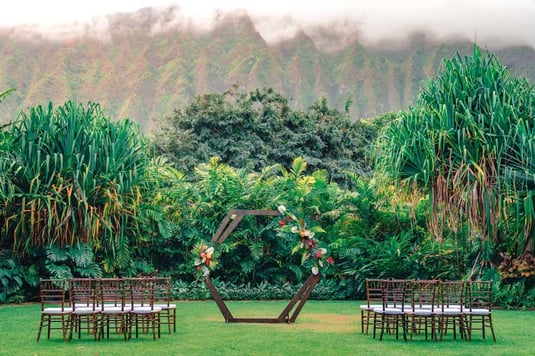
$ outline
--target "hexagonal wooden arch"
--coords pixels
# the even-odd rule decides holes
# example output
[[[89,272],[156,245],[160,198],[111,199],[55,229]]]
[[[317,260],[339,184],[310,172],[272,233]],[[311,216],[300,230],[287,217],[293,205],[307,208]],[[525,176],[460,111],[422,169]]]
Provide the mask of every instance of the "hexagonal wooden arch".
[[[297,318],[304,305],[322,276],[319,273],[315,275],[311,274],[300,289],[277,318],[238,318],[234,317],[226,305],[208,276],[205,281],[212,296],[224,318],[227,323],[235,323],[239,322],[248,323],[293,323]],[[277,211],[271,210],[239,210],[231,209],[222,221],[218,229],[213,236],[211,241],[214,243],[223,243],[228,236],[237,226],[244,216],[248,215],[263,216],[277,216],[281,214]]]

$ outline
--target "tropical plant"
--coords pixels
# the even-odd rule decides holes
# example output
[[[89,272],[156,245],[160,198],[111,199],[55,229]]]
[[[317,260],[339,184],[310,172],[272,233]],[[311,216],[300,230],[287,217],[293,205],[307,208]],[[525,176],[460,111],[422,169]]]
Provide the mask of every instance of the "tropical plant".
[[[164,119],[154,141],[160,153],[166,157],[191,178],[194,167],[214,157],[219,157],[222,163],[260,173],[264,168],[279,164],[288,169],[296,157],[303,157],[312,170],[326,169],[333,181],[342,182],[346,180],[345,171],[358,171],[363,174],[370,172],[371,166],[366,151],[377,132],[372,125],[367,125],[360,122],[354,123],[348,115],[328,107],[326,100],[316,102],[305,112],[292,110],[289,105],[289,100],[272,89],[256,90],[243,94],[234,88],[221,94],[206,94],[195,97],[187,107],[175,110],[174,116]]]
[[[45,249],[46,257],[45,267],[50,277],[60,279],[66,279],[76,277],[98,278],[102,277],[102,268],[96,264],[92,247],[88,244],[82,243],[71,246],[67,246],[61,249],[58,244],[49,246]]]
[[[188,280],[191,276],[191,267],[194,263],[194,259],[190,252],[193,246],[202,241],[210,240],[221,222],[230,209],[258,209],[270,207],[273,193],[266,182],[272,174],[268,168],[262,174],[248,174],[242,169],[235,169],[224,164],[217,158],[213,158],[208,163],[200,165],[195,169],[195,181],[186,180],[185,175],[169,166],[162,168],[158,192],[148,204],[151,208],[145,211],[152,215],[146,219],[153,222],[153,233],[159,234],[159,238],[151,240],[140,253],[145,261],[151,261],[156,269],[163,273],[173,273],[176,277]],[[232,236],[232,242],[224,244],[221,248],[225,253],[218,268],[226,262],[226,271],[231,270],[234,279],[245,273],[249,273],[254,266],[249,259],[259,256],[262,250],[261,241],[254,243],[250,240],[257,240],[266,222],[258,224],[246,217]],[[239,264],[237,270],[233,267],[235,263]],[[242,259],[242,254],[249,256]],[[245,242],[244,238],[252,243]]]
[[[54,109],[52,104],[30,108],[28,112],[23,112],[17,121],[2,133],[0,148],[0,214],[2,234],[1,245],[10,248],[21,256],[34,254],[36,248],[44,248],[55,245],[62,247],[86,243],[94,249],[96,258],[107,272],[130,263],[131,248],[139,237],[136,218],[143,193],[147,190],[145,173],[149,163],[144,143],[137,126],[129,120],[113,121],[106,117],[98,104],[90,103],[86,106],[69,102]]]
[[[504,243],[503,236],[512,235],[523,240],[518,243],[525,249],[531,238],[534,215],[527,205],[518,216],[522,220],[515,226],[507,225],[507,218],[511,208],[520,202],[517,188],[510,194],[511,186],[527,187],[528,180],[532,179],[525,163],[533,158],[527,158],[527,143],[532,142],[533,138],[521,132],[518,127],[533,128],[535,116],[534,88],[525,80],[516,78],[489,52],[483,52],[474,45],[472,57],[458,55],[443,63],[442,71],[420,93],[414,106],[404,113],[385,130],[379,141],[376,157],[379,170],[397,183],[396,187],[417,197],[428,196],[430,204],[429,222],[428,226],[433,235],[441,241],[448,233],[447,229],[456,233],[462,230],[470,233],[468,241],[473,246],[485,247],[484,241],[491,240],[497,245]],[[472,260],[474,264],[471,274],[483,267],[495,264],[496,254],[487,254],[480,248]],[[530,193],[524,190],[524,197],[532,200]],[[504,248],[509,250],[512,245],[510,240]],[[516,163],[515,168],[510,168],[512,163]],[[477,244],[472,244],[474,240],[480,240]]]
[[[160,205],[164,218],[170,223],[162,225],[170,231],[162,230],[162,238],[154,239],[152,248],[148,247],[143,249],[146,261],[151,261],[160,273],[170,273],[186,281],[191,280],[191,267],[200,256],[200,250],[193,254],[189,253],[194,246],[209,246],[208,242],[230,209],[274,209],[283,203],[305,214],[329,231],[338,217],[340,189],[334,184],[329,184],[325,170],[306,175],[307,163],[301,158],[295,159],[290,172],[280,166],[268,167],[260,173],[247,173],[242,169],[236,169],[224,164],[216,157],[205,164],[197,166],[195,181],[188,181],[171,168],[166,180],[167,186],[163,185],[152,206],[156,212]],[[220,245],[214,246],[218,255],[216,267],[209,272],[213,281],[223,277],[228,283],[258,283],[266,281],[273,283],[301,283],[308,274],[302,269],[300,256],[292,255],[292,247],[297,243],[294,235],[288,245],[288,240],[277,235],[278,219],[264,216],[245,216],[229,237]],[[325,235],[327,246],[332,238]]]
[[[3,252],[0,256],[1,257],[0,262],[0,303],[12,302],[14,298],[13,298],[22,288],[24,280],[23,275],[13,259],[9,258],[8,259]]]

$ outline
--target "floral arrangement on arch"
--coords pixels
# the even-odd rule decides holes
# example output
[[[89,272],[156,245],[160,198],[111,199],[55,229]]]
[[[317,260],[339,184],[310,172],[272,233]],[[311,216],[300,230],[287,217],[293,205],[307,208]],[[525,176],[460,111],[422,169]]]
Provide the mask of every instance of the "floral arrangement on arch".
[[[298,237],[298,241],[292,250],[292,253],[301,252],[301,264],[310,267],[313,274],[318,274],[321,268],[334,263],[334,259],[330,256],[328,256],[328,250],[325,248],[320,246],[319,242],[315,238],[315,234],[325,232],[320,226],[308,227],[304,217],[298,217],[289,211],[284,205],[280,205],[278,208],[279,213],[284,216],[278,223],[278,236],[290,234]]]
[[[213,246],[209,246],[206,242],[201,241],[196,244],[192,250],[192,253],[197,273],[197,279],[201,278],[199,277],[207,278],[212,270],[214,270],[217,265],[217,260],[218,254]]]

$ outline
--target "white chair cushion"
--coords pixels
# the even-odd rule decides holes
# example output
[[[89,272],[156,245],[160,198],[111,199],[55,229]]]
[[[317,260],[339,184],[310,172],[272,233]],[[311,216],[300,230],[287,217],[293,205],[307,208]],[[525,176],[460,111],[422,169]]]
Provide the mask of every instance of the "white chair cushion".
[[[105,307],[101,312],[101,313],[106,314],[115,314],[123,312],[126,313],[130,312],[131,308],[126,306],[123,308],[122,308],[118,306],[105,306]]]
[[[382,308],[382,305],[380,304],[370,304],[368,307],[368,304],[361,304],[360,307],[361,310],[366,311],[370,311],[374,309],[375,308]]]
[[[383,313],[389,315],[403,314],[403,312],[401,308],[396,308],[388,307],[386,308],[376,308],[379,310],[376,312],[381,313]],[[374,309],[374,313],[375,311],[377,309]]]
[[[448,315],[452,316],[455,315],[461,315],[462,313],[460,309],[454,308],[446,308],[443,310],[435,310],[435,314],[445,315],[449,316]]]
[[[153,307],[152,309],[149,305],[149,307],[135,307],[132,309],[132,313],[143,314],[147,314],[159,312],[161,311],[161,308],[157,307]]]
[[[47,314],[59,314],[57,315],[64,314],[69,314],[72,312],[72,308],[63,308],[63,310],[59,307],[49,307],[44,309],[42,312],[42,313]]]
[[[491,313],[489,309],[484,309],[484,308],[482,309],[472,309],[471,311],[468,309],[464,310],[464,313],[470,315],[490,315]]]
[[[415,309],[405,310],[405,314],[409,315],[420,316],[430,316],[433,314],[431,310],[432,309],[416,308]]]
[[[90,314],[99,313],[101,309],[97,308],[93,309],[92,307],[76,307],[73,313],[81,315],[86,315]]]

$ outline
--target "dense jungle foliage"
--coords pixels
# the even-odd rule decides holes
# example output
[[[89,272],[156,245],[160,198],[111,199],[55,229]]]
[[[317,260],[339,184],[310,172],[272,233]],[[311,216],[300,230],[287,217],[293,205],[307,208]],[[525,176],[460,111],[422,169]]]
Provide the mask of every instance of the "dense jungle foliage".
[[[325,100],[315,103],[305,112],[292,111],[286,98],[268,88],[239,94],[234,88],[222,94],[203,94],[162,122],[162,130],[147,139],[130,120],[111,120],[96,103],[37,106],[23,113],[0,131],[0,303],[33,300],[39,277],[164,275],[173,277],[175,298],[205,299],[207,291],[196,279],[192,247],[199,242],[209,241],[230,209],[275,209],[281,205],[301,214],[309,223],[323,228],[316,236],[336,262],[324,269],[314,297],[334,299],[361,298],[366,277],[421,278],[487,278],[495,280],[495,299],[501,306],[535,307],[535,264],[533,257],[535,174],[535,92],[528,81],[511,76],[492,54],[475,48],[472,56],[457,56],[444,62],[441,70],[406,112],[389,113],[372,120],[352,121],[346,113],[329,108]],[[224,243],[217,247],[218,263],[211,276],[225,297],[234,299],[285,298],[310,274],[292,248],[298,242],[278,234],[279,217],[246,216]],[[0,98],[9,99],[8,90]]]
[[[230,90],[221,94],[209,94],[198,96],[184,109],[176,109],[174,115],[163,120],[155,142],[159,154],[163,155],[178,169],[191,175],[196,165],[206,162],[212,157],[217,156],[224,163],[236,168],[244,168],[250,171],[259,172],[270,165],[279,164],[288,168],[296,157],[303,157],[311,170],[327,169],[331,180],[346,185],[348,184],[347,172],[353,172],[365,176],[371,176],[372,163],[366,153],[377,134],[377,127],[363,120],[352,121],[348,114],[328,107],[326,100],[317,101],[305,112],[295,111],[290,108],[288,99],[272,89],[256,90],[246,93],[237,92],[236,87]]]

